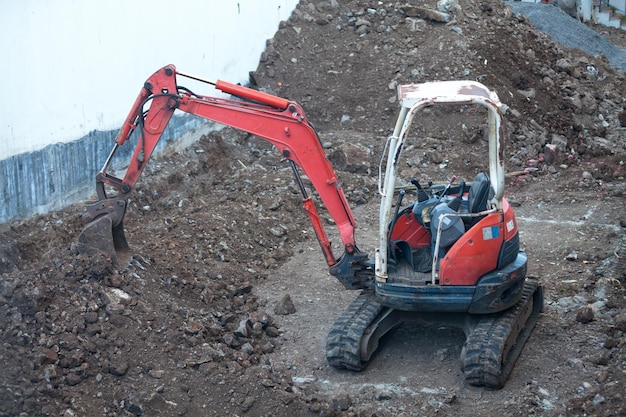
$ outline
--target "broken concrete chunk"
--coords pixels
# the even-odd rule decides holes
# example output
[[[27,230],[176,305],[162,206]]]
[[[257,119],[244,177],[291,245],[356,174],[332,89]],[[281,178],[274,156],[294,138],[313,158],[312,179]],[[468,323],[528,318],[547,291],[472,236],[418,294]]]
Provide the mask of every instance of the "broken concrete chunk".
[[[276,305],[273,311],[277,314],[284,315],[292,314],[296,312],[296,310],[292,300],[289,294],[286,294]]]
[[[427,8],[420,7],[418,10],[419,15],[423,18],[429,19],[438,22],[447,23],[451,21],[451,15],[447,13]]]
[[[592,307],[588,306],[582,306],[577,312],[576,317],[576,321],[577,321],[584,324],[590,323],[594,318],[594,312]]]

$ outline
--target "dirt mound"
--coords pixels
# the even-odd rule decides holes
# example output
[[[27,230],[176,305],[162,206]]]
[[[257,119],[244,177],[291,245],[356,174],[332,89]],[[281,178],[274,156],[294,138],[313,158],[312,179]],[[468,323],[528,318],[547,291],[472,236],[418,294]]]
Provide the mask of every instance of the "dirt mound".
[[[80,206],[1,227],[0,248],[0,356],[6,368],[0,376],[0,416],[40,415],[87,416],[154,415],[219,416],[340,415],[345,416],[428,415],[438,412],[447,415],[617,415],[626,413],[623,400],[626,318],[624,262],[624,201],[626,194],[623,165],[625,151],[624,74],[610,66],[607,59],[563,47],[535,29],[521,16],[495,1],[450,3],[450,22],[435,22],[407,3],[303,1],[270,41],[251,80],[257,88],[300,102],[315,125],[361,222],[358,236],[374,234],[377,208],[376,168],[386,136],[392,131],[397,111],[397,84],[452,79],[476,79],[495,89],[507,107],[507,170],[519,174],[510,176],[509,199],[517,206],[532,273],[546,285],[548,307],[509,386],[504,391],[485,393],[462,386],[447,360],[458,347],[433,351],[422,380],[409,378],[406,363],[388,356],[384,366],[361,374],[339,373],[327,365],[315,344],[324,339],[324,330],[336,317],[328,312],[345,307],[351,294],[325,282],[325,266],[287,163],[266,142],[228,128],[212,133],[181,153],[169,153],[150,162],[133,195],[124,223],[133,254],[117,268],[105,257],[79,256],[74,243],[81,229]],[[478,127],[461,125],[456,115],[433,110],[416,131],[422,135],[401,175],[438,180],[452,173],[468,179],[485,164],[486,146]],[[343,143],[357,143],[371,150],[365,172],[342,162],[340,150]],[[298,313],[284,317],[273,312],[276,300],[290,293]],[[418,391],[409,386],[379,385],[381,378],[405,379],[407,384],[429,383]],[[426,333],[454,341],[456,337],[438,328]]]

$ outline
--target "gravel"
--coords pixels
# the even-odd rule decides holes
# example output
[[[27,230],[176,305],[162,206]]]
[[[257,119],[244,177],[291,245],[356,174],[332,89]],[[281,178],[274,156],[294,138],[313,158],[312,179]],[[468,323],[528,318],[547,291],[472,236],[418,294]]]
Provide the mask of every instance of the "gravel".
[[[527,17],[533,26],[542,31],[547,33],[556,41],[569,48],[579,49],[591,55],[601,54],[605,56],[613,67],[626,71],[626,50],[619,49],[605,38],[583,23],[567,14],[561,9],[553,4],[513,2],[507,4]]]

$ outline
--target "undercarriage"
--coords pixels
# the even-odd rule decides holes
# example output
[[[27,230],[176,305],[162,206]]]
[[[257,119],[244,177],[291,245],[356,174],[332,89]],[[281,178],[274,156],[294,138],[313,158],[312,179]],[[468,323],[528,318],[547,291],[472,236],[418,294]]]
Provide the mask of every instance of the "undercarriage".
[[[329,363],[336,368],[360,371],[366,368],[381,347],[383,338],[404,322],[421,322],[460,328],[464,331],[466,338],[460,359],[461,368],[464,373],[466,382],[471,385],[497,389],[504,385],[529,336],[532,331],[543,308],[543,293],[542,288],[535,279],[526,279],[519,303],[503,312],[488,314],[452,313],[440,313],[397,310],[384,305],[382,300],[371,290],[363,290],[332,326],[327,337],[326,355]]]

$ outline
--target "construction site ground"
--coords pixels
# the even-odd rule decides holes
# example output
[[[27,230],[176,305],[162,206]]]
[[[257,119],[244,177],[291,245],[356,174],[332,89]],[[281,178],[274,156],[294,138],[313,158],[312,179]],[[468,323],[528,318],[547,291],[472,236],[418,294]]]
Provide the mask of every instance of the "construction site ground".
[[[303,1],[270,41],[251,77],[251,86],[301,103],[318,132],[357,219],[356,241],[363,252],[373,253],[378,227],[378,163],[398,112],[397,84],[454,79],[477,80],[494,89],[506,106],[506,196],[516,211],[522,245],[528,255],[529,276],[538,278],[545,289],[545,308],[504,389],[487,390],[466,385],[458,364],[464,335],[453,328],[406,323],[396,330],[367,369],[359,373],[335,370],[325,360],[326,331],[357,293],[346,290],[329,274],[288,163],[264,140],[227,128],[211,133],[184,150],[166,151],[150,162],[132,195],[124,223],[131,252],[114,264],[111,257],[78,255],[76,241],[82,228],[80,205],[0,227],[0,416],[395,416],[626,416],[626,183],[624,177],[626,146],[625,79],[623,71],[609,65],[609,59],[553,42],[549,35],[535,30],[523,16],[497,1],[449,3],[450,22],[439,22],[414,4],[371,1]],[[442,183],[454,175],[468,182],[488,164],[484,127],[473,110],[432,108],[417,117],[400,171],[410,198],[414,198],[410,177]],[[591,27],[618,47],[626,48],[625,35],[617,30]],[[318,204],[338,256],[342,248],[331,219]],[[437,9],[430,0],[420,6]]]

